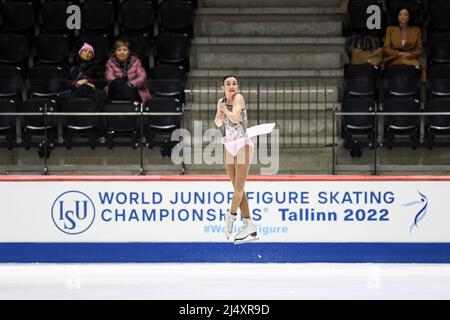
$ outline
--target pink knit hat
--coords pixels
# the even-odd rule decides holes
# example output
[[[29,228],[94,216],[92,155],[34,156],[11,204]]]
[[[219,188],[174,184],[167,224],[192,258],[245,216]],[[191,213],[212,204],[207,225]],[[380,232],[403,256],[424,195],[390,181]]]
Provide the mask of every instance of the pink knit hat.
[[[78,52],[79,55],[81,52],[82,51],[86,49],[87,49],[91,50],[94,55],[95,55],[95,51],[93,47],[87,43],[84,43]]]

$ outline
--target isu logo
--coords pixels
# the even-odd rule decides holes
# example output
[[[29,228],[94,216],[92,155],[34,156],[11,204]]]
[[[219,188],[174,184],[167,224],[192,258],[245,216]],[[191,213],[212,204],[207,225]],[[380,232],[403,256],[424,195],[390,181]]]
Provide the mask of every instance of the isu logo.
[[[59,230],[67,234],[73,235],[82,233],[89,229],[93,223],[95,218],[95,208],[91,199],[85,194],[79,191],[67,191],[60,195],[53,203],[51,211],[53,222]]]

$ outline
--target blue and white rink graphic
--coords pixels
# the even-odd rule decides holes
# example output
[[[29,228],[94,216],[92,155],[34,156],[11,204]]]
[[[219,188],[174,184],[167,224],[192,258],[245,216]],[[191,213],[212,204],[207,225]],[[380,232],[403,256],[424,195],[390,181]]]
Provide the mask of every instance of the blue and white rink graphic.
[[[76,177],[18,178],[9,177],[1,179],[2,209],[0,216],[0,262],[450,262],[450,179],[428,177],[379,179],[366,177],[250,177],[245,189],[260,238],[258,242],[236,246],[225,238],[223,219],[229,209],[232,197],[231,183],[224,177],[201,177],[179,178],[171,176],[84,178]],[[234,231],[238,232],[242,223],[238,221]]]

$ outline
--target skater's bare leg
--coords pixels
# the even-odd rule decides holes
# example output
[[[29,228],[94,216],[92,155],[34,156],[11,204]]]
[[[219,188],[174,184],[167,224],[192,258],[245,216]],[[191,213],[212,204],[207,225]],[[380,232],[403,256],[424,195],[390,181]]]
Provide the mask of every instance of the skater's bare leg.
[[[248,200],[246,196],[244,190],[242,199],[239,205],[239,209],[241,210],[243,217],[248,218],[250,217],[250,214]],[[233,163],[229,163],[225,162],[225,165],[226,171],[229,177],[232,183],[234,189],[235,187],[236,169],[236,165]],[[225,151],[228,155],[225,156],[229,158],[227,159],[234,158],[225,148]],[[236,211],[232,211],[232,213],[236,213]]]
[[[236,212],[239,206],[244,198],[244,189],[248,174],[250,166],[251,158],[253,152],[253,148],[247,144],[239,151],[236,157],[234,185],[234,191],[233,198],[231,206],[231,212]],[[250,216],[248,208],[248,200],[247,202],[246,209],[243,213],[244,218],[249,218]]]

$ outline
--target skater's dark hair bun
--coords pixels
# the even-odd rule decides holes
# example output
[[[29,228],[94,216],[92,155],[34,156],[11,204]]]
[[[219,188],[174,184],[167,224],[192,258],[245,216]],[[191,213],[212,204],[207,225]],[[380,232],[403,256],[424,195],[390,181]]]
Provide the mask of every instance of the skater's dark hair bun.
[[[222,82],[224,83],[226,79],[233,77],[234,78],[238,81],[236,82],[239,82],[239,80],[237,76],[233,75],[228,75],[224,77],[223,78]]]

